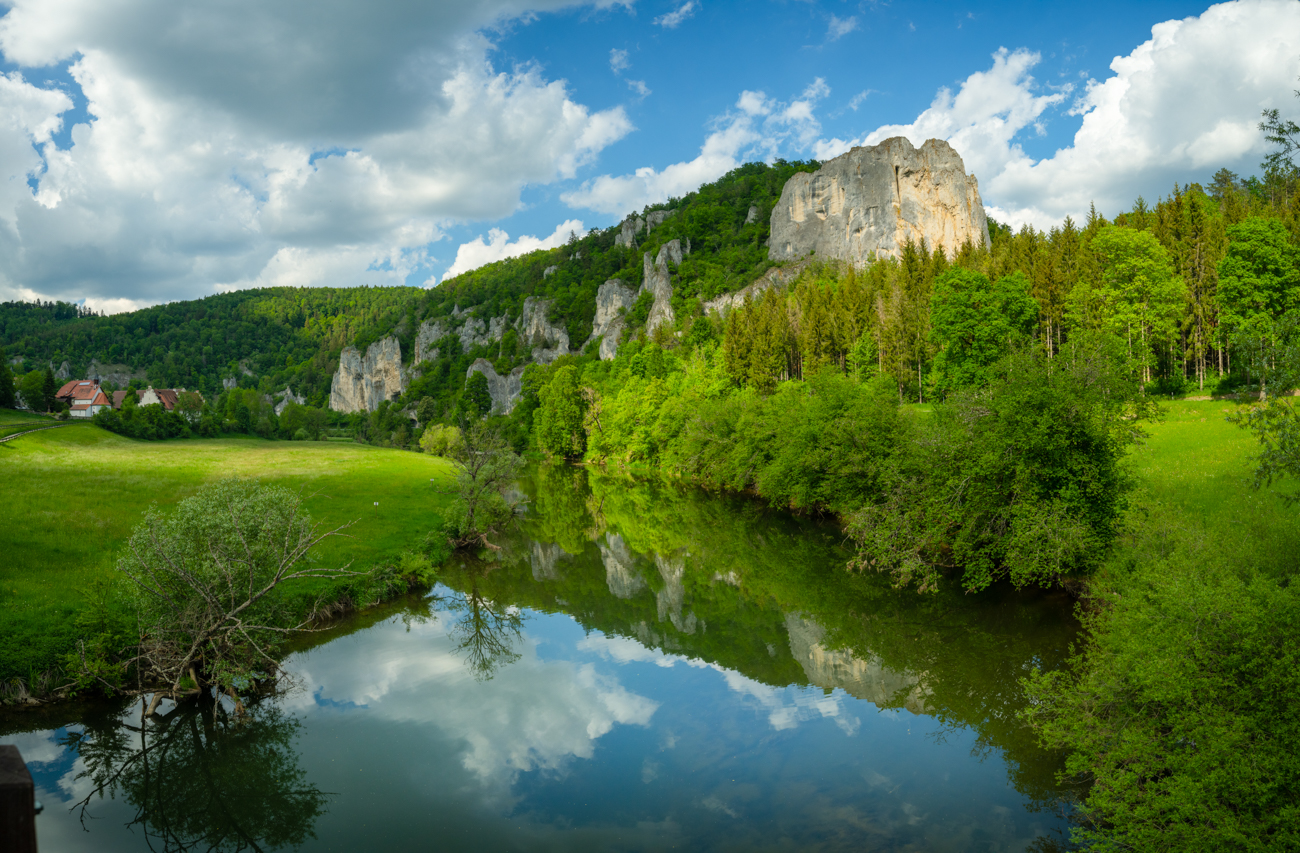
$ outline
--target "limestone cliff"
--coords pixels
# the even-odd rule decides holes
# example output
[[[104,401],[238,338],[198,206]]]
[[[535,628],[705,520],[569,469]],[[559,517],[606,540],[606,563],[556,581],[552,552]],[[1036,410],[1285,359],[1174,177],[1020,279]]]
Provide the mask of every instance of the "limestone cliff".
[[[487,379],[489,392],[492,402],[491,414],[509,415],[521,395],[524,367],[518,367],[504,376],[499,375],[487,359],[479,358],[474,361],[467,370],[466,378],[476,372],[482,373]]]
[[[647,292],[652,294],[654,301],[645,327],[647,334],[652,334],[660,324],[675,322],[675,315],[671,303],[673,293],[671,273],[668,264],[680,265],[684,256],[680,242],[675,239],[663,245],[652,262],[650,251],[644,254],[644,273],[643,282],[638,293]]]
[[[636,237],[644,229],[646,237],[666,220],[676,214],[676,210],[659,210],[648,213],[644,218],[634,214],[627,217],[621,224],[620,233],[615,238],[615,244],[631,248],[637,246]]]
[[[427,360],[434,361],[439,357],[439,349],[434,345],[447,335],[449,329],[447,323],[442,319],[422,322],[418,329],[414,344],[415,352],[412,365],[416,366]]]
[[[601,360],[612,360],[616,355],[625,325],[624,314],[635,304],[637,292],[628,287],[619,279],[610,279],[600,286],[597,294],[596,307],[592,333],[588,343],[598,337],[601,338],[599,353]]]
[[[904,137],[894,137],[872,147],[858,147],[825,163],[817,172],[796,174],[787,182],[771,216],[769,256],[772,260],[790,260],[813,253],[817,258],[845,260],[860,266],[872,255],[897,257],[908,239],[944,249],[951,258],[966,239],[977,245],[988,240],[987,221],[975,176],[966,174],[962,158],[945,141],[930,139],[917,149]]]
[[[341,353],[339,367],[333,378],[330,396],[330,409],[343,412],[374,411],[382,401],[395,399],[405,391],[407,384],[407,373],[402,366],[400,344],[396,338],[389,336],[370,345],[363,358],[355,347],[345,347]]]
[[[773,268],[751,284],[733,293],[721,295],[704,303],[702,307],[705,313],[713,313],[723,316],[732,309],[742,306],[747,298],[755,301],[767,290],[786,286],[797,278],[810,263],[810,259],[802,259],[796,262]]]
[[[305,397],[294,394],[290,387],[286,386],[284,390],[278,396],[273,408],[277,416],[281,415],[291,402],[300,405],[305,405],[306,401]]]
[[[547,317],[552,301],[529,296],[524,302],[522,314],[515,325],[522,346],[531,352],[532,359],[538,363],[548,364],[560,356],[570,354],[570,344],[567,331],[563,326],[551,324]]]
[[[811,683],[821,688],[840,688],[858,698],[872,703],[881,708],[903,707],[915,714],[927,713],[925,701],[930,692],[918,674],[889,670],[875,658],[859,659],[848,651],[827,649],[823,643],[825,631],[818,623],[796,614],[786,614],[786,624],[792,656],[799,662]]]

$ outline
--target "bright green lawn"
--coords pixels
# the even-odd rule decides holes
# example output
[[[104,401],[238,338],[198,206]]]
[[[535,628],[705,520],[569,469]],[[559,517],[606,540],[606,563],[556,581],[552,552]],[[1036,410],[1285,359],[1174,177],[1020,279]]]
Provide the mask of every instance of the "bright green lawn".
[[[1231,553],[1241,555],[1261,568],[1271,571],[1290,571],[1294,561],[1293,546],[1300,538],[1300,511],[1286,506],[1274,491],[1252,489],[1254,462],[1260,446],[1251,434],[1225,421],[1224,415],[1237,409],[1236,403],[1213,401],[1180,401],[1164,404],[1165,419],[1149,426],[1149,440],[1132,451],[1130,462],[1140,483],[1131,520],[1132,525],[1191,525]],[[1281,491],[1295,491],[1296,482],[1275,482]]]
[[[87,424],[29,434],[0,445],[0,680],[53,665],[72,640],[71,618],[84,604],[94,579],[109,577],[119,549],[151,501],[168,508],[206,483],[228,476],[252,477],[304,489],[312,517],[332,527],[355,519],[349,538],[327,540],[318,551],[325,564],[352,563],[361,569],[419,543],[439,519],[437,511],[449,503],[450,463],[427,455],[339,442],[277,442],[248,438],[200,439],[148,442],[126,439]]]

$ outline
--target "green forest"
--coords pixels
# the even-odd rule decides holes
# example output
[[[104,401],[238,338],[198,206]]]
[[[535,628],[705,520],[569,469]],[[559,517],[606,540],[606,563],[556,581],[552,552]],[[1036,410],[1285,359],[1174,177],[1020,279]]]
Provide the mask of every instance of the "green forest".
[[[342,432],[362,443],[444,455],[456,429],[486,419],[524,454],[752,495],[780,508],[837,518],[844,526],[850,572],[882,575],[896,587],[934,596],[1033,587],[1064,589],[1077,597],[1088,640],[1062,669],[1024,672],[1029,704],[1022,717],[1046,743],[1069,754],[1066,772],[1090,792],[1077,806],[1085,839],[1100,849],[1278,849],[1299,847],[1295,634],[1300,618],[1286,547],[1228,547],[1234,536],[1149,499],[1132,467],[1166,401],[1232,395],[1243,404],[1228,417],[1260,440],[1256,487],[1300,476],[1300,424],[1288,393],[1300,386],[1300,186],[1291,160],[1272,158],[1260,180],[1220,170],[1209,185],[1177,185],[1153,204],[1139,197],[1130,210],[1042,230],[991,223],[989,245],[965,245],[952,256],[922,243],[860,267],[813,258],[788,286],[766,290],[723,317],[704,314],[702,302],[754,282],[771,267],[765,247],[770,211],[788,177],[817,163],[750,164],[657,209],[675,212],[633,247],[617,245],[618,227],[592,232],[563,246],[488,265],[433,288],[248,290],[103,318],[64,303],[0,305],[0,341],[14,362],[10,385],[49,404],[50,369],[67,360],[75,374],[91,362],[127,365],[139,374],[130,384],[195,387],[207,400],[168,415],[133,406],[97,416],[95,423],[131,437],[153,439],[237,433],[306,441]],[[643,256],[675,238],[691,249],[674,271],[675,322],[646,333],[644,311],[633,308],[617,358],[601,362],[594,346],[546,365],[528,364],[511,414],[493,417],[485,379],[465,376],[472,359],[488,358],[501,373],[527,363],[515,334],[465,352],[449,333],[400,398],[353,416],[324,412],[340,349],[396,335],[409,362],[421,322],[519,315],[528,296],[551,299],[550,318],[579,343],[590,337],[597,290],[610,277],[639,285]],[[288,386],[308,400],[275,413],[269,394]],[[1205,464],[1189,452],[1178,464]]]

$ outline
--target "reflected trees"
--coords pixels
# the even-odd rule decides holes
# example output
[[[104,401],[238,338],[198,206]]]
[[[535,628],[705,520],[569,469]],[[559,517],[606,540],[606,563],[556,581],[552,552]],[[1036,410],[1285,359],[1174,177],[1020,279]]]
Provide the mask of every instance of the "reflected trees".
[[[524,616],[518,607],[488,595],[482,588],[483,574],[481,570],[469,575],[469,586],[463,591],[458,593],[449,601],[448,610],[460,613],[460,618],[448,632],[456,644],[456,653],[464,655],[467,665],[478,681],[487,681],[494,677],[496,672],[521,658],[516,648],[521,640]]]
[[[78,753],[86,766],[77,777],[93,783],[93,791],[79,804],[83,826],[90,817],[91,801],[108,797],[121,798],[137,810],[129,826],[141,828],[151,851],[256,851],[298,846],[315,837],[314,823],[326,809],[326,794],[307,781],[294,746],[300,724],[272,703],[255,703],[241,716],[212,714],[186,702],[166,716],[145,718],[142,711],[138,725],[118,720],[67,735],[65,744]]]

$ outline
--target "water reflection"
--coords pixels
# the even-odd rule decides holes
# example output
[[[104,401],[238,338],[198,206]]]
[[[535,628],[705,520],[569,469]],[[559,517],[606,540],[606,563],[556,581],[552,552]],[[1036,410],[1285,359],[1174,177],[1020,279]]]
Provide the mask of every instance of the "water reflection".
[[[326,795],[307,781],[299,763],[295,742],[301,724],[272,703],[255,704],[244,718],[186,705],[161,718],[114,719],[109,724],[67,732],[62,743],[80,759],[71,787],[91,789],[75,807],[83,828],[96,817],[96,805],[106,799],[121,799],[136,811],[126,826],[139,829],[150,850],[181,851],[242,851],[296,847],[315,837],[312,827],[326,808]]]
[[[516,649],[521,644],[524,615],[517,607],[491,598],[484,592],[482,578],[491,570],[489,565],[461,576],[468,582],[468,587],[456,593],[447,605],[448,610],[461,616],[451,629],[451,635],[456,643],[456,652],[464,656],[467,666],[479,681],[491,679],[499,669],[519,660],[520,654]]]
[[[973,597],[896,593],[880,578],[849,575],[839,530],[670,484],[636,483],[558,466],[530,473],[532,508],[517,533],[484,561],[454,561],[436,592],[359,615],[286,662],[302,689],[261,707],[244,727],[185,711],[140,731],[138,711],[29,736],[42,798],[72,806],[89,793],[90,832],[73,831],[55,808],[42,817],[50,849],[75,850],[200,849],[306,849],[593,850],[719,849],[1051,850],[1064,823],[1051,812],[1070,793],[1055,782],[1060,756],[1041,751],[1017,720],[1020,676],[1030,664],[1059,665],[1076,630],[1066,600],[1005,592]]]

